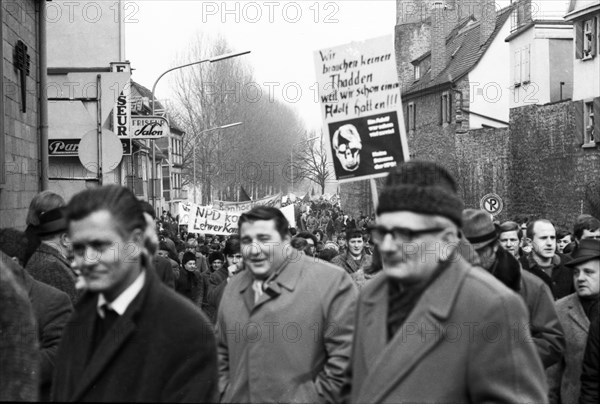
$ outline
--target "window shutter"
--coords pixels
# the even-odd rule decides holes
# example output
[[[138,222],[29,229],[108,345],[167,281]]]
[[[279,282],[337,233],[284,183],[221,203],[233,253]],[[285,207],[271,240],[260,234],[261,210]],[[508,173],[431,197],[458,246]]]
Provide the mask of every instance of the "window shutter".
[[[439,105],[439,120],[438,124],[441,125],[443,124],[443,115],[444,103],[444,99],[443,95],[440,95],[439,100],[440,100]]]
[[[578,21],[574,23],[575,31],[575,39],[576,59],[582,59],[583,55],[583,29],[584,21]]]
[[[591,42],[592,40],[591,49],[591,55],[594,56],[597,54],[597,23],[598,19],[594,18],[592,21],[592,37]]]
[[[514,54],[515,55],[514,66],[514,83],[516,84],[520,84],[521,82],[521,50],[516,50]]]
[[[574,110],[575,138],[581,140],[581,143],[584,143],[585,136],[584,131],[585,131],[584,118],[583,101],[577,101],[573,103]]]
[[[596,143],[600,143],[600,97],[596,97],[593,101],[594,124],[594,139]]]
[[[452,122],[452,94],[450,91],[447,96],[447,122],[450,123]]]
[[[410,117],[411,111],[410,104],[407,104],[406,106],[405,123],[405,127],[407,132],[410,131],[410,123],[411,115]]]
[[[530,82],[530,44],[523,49],[522,54],[522,78],[523,82]]]

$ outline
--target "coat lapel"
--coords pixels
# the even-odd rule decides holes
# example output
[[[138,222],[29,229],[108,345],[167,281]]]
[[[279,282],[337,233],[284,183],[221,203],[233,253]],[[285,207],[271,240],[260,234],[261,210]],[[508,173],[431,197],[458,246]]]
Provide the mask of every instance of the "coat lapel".
[[[373,369],[375,365],[374,363],[385,348],[387,343],[387,327],[386,323],[388,308],[388,287],[387,278],[385,275],[373,281],[378,283],[371,291],[369,295],[364,298],[364,318],[366,318],[366,324],[364,332],[364,339],[360,342],[363,346],[364,361],[369,369]]]
[[[569,315],[572,319],[581,329],[587,333],[589,328],[590,322],[578,298],[577,294],[573,294],[570,302],[569,303]]]
[[[81,397],[94,382],[101,373],[111,362],[119,350],[134,332],[136,328],[135,321],[139,312],[143,309],[144,303],[151,288],[155,287],[155,281],[154,276],[150,271],[146,270],[146,283],[138,295],[127,309],[125,313],[118,319],[107,333],[92,355],[86,366],[82,367],[83,371],[71,398],[69,401],[79,401]],[[94,295],[96,298],[92,300],[91,309],[92,313],[88,310],[86,330],[94,330],[94,325],[96,317],[96,310],[97,295]],[[77,359],[85,361],[90,350],[93,337],[87,338],[87,350]]]
[[[450,266],[427,288],[406,320],[404,324],[383,350],[378,352],[368,369],[377,370],[368,374],[357,401],[374,403],[379,402],[404,379],[425,356],[441,342],[442,336],[435,334],[431,335],[431,330],[438,330],[443,329],[443,323],[449,316],[453,309],[458,293],[468,271],[468,266],[461,260]],[[377,304],[387,307],[387,288],[382,288],[378,295],[385,297]],[[386,315],[383,319],[383,329],[375,330],[385,335]]]

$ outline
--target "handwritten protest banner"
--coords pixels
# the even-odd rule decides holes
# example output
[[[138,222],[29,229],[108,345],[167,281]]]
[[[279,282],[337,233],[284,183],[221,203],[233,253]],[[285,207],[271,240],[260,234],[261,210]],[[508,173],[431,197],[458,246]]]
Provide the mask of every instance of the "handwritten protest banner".
[[[270,206],[280,208],[281,206],[281,202],[282,194],[278,192],[278,194],[260,199],[252,201],[237,202],[227,201],[220,201],[218,200],[213,202],[213,206],[221,210],[225,210],[231,212],[244,212],[249,210],[258,205]]]
[[[397,76],[393,36],[392,35],[316,51],[314,55],[323,121],[323,130],[327,136],[336,179],[342,182],[359,180],[384,176],[400,162],[408,160],[408,150],[400,96],[400,88]]]
[[[209,206],[202,206],[194,204],[179,204],[179,225],[188,225],[188,232],[193,233],[203,233],[221,235],[230,235],[238,233],[238,221],[242,212],[230,212],[223,210],[215,209]]]

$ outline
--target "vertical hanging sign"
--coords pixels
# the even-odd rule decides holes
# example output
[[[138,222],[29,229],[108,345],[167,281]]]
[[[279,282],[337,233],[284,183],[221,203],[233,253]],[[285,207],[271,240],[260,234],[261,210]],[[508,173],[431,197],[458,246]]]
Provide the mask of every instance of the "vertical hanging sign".
[[[131,137],[130,131],[131,113],[131,105],[130,101],[131,89],[131,85],[129,81],[121,89],[117,83],[110,89],[113,91],[118,92],[117,101],[113,113],[113,130],[119,138],[127,138]],[[113,62],[111,65],[111,71],[116,72],[125,72],[130,73],[130,63],[128,62],[117,63]]]
[[[124,148],[124,154],[128,155],[131,154],[131,81],[129,81],[122,87],[116,82],[110,89],[118,94],[115,106],[113,110],[113,130],[119,139],[120,138]],[[131,73],[130,62],[113,62],[111,65],[111,72],[120,72]],[[126,152],[128,149],[129,153]]]

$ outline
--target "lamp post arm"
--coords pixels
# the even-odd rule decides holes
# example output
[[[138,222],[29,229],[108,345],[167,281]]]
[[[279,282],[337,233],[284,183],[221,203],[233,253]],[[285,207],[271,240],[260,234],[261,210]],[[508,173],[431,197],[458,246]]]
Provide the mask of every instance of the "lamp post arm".
[[[151,93],[152,95],[152,100],[151,107],[152,113],[150,114],[154,115],[155,109],[155,89],[158,83],[163,76],[172,71],[182,68],[190,66],[207,62],[211,61],[211,59],[206,59],[198,61],[179,66],[169,69],[163,72],[156,80],[153,85]]]

